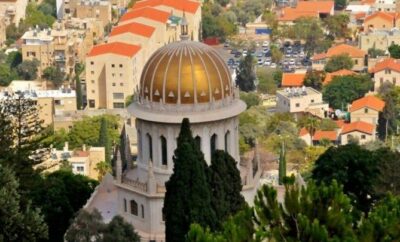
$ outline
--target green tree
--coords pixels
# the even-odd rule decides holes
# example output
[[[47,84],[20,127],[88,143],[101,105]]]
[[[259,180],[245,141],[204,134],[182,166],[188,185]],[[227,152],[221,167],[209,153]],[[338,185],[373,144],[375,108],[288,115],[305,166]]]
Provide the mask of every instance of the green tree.
[[[26,9],[26,16],[24,20],[23,19],[23,24],[27,27],[35,27],[37,26],[42,29],[45,28],[51,28],[54,22],[55,22],[55,18],[51,15],[46,14],[38,9],[38,5],[34,3],[29,3]],[[45,11],[45,8],[41,10]]]
[[[271,58],[272,62],[277,63],[281,61],[283,57],[283,54],[277,46],[273,45],[272,45],[270,49],[271,53]]]
[[[247,92],[255,90],[255,77],[256,79],[254,68],[253,57],[249,54],[243,59],[242,59],[239,65],[238,72],[236,79],[236,83],[241,91]]]
[[[397,59],[399,59],[400,57],[400,45],[396,44],[391,44],[393,45],[389,46],[388,50],[390,54],[390,57]]]
[[[59,67],[51,66],[49,66],[43,70],[43,77],[48,80],[52,82],[56,88],[60,87],[62,84],[65,78],[65,74],[63,73]]]
[[[260,68],[258,69],[257,70],[257,78],[259,81],[258,85],[257,86],[257,91],[261,93],[270,94],[275,94],[278,87],[274,79],[274,73],[277,71],[269,69]]]
[[[325,78],[325,73],[321,71],[312,70],[307,72],[305,77],[304,80],[304,85],[310,87],[311,87],[317,90],[321,90],[322,88],[322,84]]]
[[[339,70],[346,69],[350,70],[353,68],[354,64],[353,60],[351,58],[348,54],[342,54],[340,55],[332,56],[328,61],[325,66],[325,71],[328,72],[334,72]]]
[[[378,93],[380,97],[385,102],[385,106],[382,112],[379,117],[378,124],[378,133],[381,138],[386,140],[387,136],[397,133],[397,128],[399,124],[400,104],[400,87],[394,86],[393,84],[386,82],[379,88]]]
[[[8,64],[10,68],[16,68],[22,61],[22,53],[18,51],[13,51],[7,55],[6,63]]]
[[[141,241],[139,236],[135,231],[133,227],[130,223],[128,223],[120,216],[115,216],[105,228],[104,231],[104,235],[102,239],[102,241],[106,242],[110,241],[127,242],[139,242]]]
[[[328,119],[322,119],[319,125],[319,129],[326,131],[330,131],[334,130],[338,128],[337,124],[331,119],[327,118]]]
[[[17,67],[17,73],[21,79],[26,80],[35,80],[37,77],[38,65],[39,67],[40,63],[37,59],[35,59],[31,61],[30,60],[26,60],[20,63]]]
[[[112,172],[112,168],[110,162],[107,162],[103,161],[98,163],[97,162],[95,169],[98,173],[98,180],[101,181],[104,176],[108,173],[110,173]]]
[[[21,201],[21,196],[18,190],[19,187],[18,180],[10,169],[5,167],[0,164],[0,188],[0,241],[39,241],[47,238],[47,227],[43,220],[43,216],[40,214],[40,210],[32,208],[29,200],[26,204]]]
[[[65,240],[68,242],[74,242],[78,241],[82,242],[101,241],[102,236],[102,232],[104,229],[105,225],[102,221],[102,217],[100,213],[96,208],[92,212],[88,212],[85,210],[81,210],[78,215],[74,220],[72,224],[68,229],[65,235]]]
[[[109,129],[107,121],[105,117],[104,116],[101,120],[101,123],[99,135],[98,145],[105,148],[105,161],[106,163],[110,163],[111,157],[111,143],[109,139],[108,133],[108,129]]]
[[[77,100],[77,110],[79,110],[83,109],[83,97],[81,81],[79,77],[80,76],[76,76],[75,81],[76,94]]]
[[[286,156],[284,147],[284,143],[282,143],[282,146],[280,151],[279,160],[279,185],[283,185],[284,178],[286,177]]]
[[[373,154],[375,158],[378,165],[379,174],[374,184],[374,195],[378,197],[383,197],[390,193],[394,195],[400,195],[400,153],[396,151],[392,151],[388,148],[381,148],[374,151]]]
[[[170,178],[166,183],[166,192],[164,201],[163,214],[165,215],[166,235],[166,241],[170,242],[177,241],[184,241],[185,236],[189,230],[190,224],[197,223],[205,227],[215,228],[217,218],[211,206],[211,195],[205,171],[206,165],[203,155],[192,135],[189,121],[186,117],[182,122],[180,133],[177,140],[177,148],[174,153],[173,161],[174,161],[173,173]]]
[[[44,176],[44,178],[36,184],[30,193],[35,206],[40,207],[45,217],[45,220],[49,228],[49,241],[62,241],[65,232],[69,226],[70,222],[74,215],[87,201],[98,184],[98,182],[85,176],[72,174],[72,171],[60,170]]]
[[[261,101],[261,99],[257,93],[251,92],[248,93],[244,92],[240,92],[240,99],[244,101],[246,103],[247,107],[247,109],[252,108],[250,107],[260,105]]]
[[[349,21],[350,23],[350,19],[349,15],[345,14],[336,14],[338,15],[327,16],[329,17],[325,18],[323,22],[325,27],[329,34],[335,38],[346,38],[350,37],[350,30],[348,27]]]
[[[341,10],[344,9],[347,5],[347,0],[336,0],[334,1],[335,5],[335,9],[337,10]]]
[[[364,96],[368,91],[372,89],[373,83],[370,76],[366,75],[358,75],[356,76],[338,76],[334,77],[332,81],[323,89],[323,98],[332,108],[336,109],[340,109],[344,110],[346,106],[355,100],[360,98]]]
[[[312,178],[318,183],[329,183],[335,180],[343,185],[344,192],[351,198],[354,206],[364,212],[368,212],[375,199],[374,190],[374,185],[379,173],[375,159],[371,151],[363,149],[357,145],[351,144],[345,146],[331,147],[316,160],[314,168],[312,172]]]
[[[400,232],[399,228],[400,222],[400,197],[396,197],[389,195],[388,197],[380,201],[373,209],[366,220],[361,224],[360,232],[359,241],[365,242],[380,241],[400,241]]]
[[[10,67],[6,64],[0,64],[0,86],[8,86],[11,82],[13,80],[16,78],[16,75],[14,71],[10,69]]]
[[[352,207],[349,198],[344,194],[340,185],[334,181],[329,185],[323,184],[317,185],[313,182],[309,182],[307,187],[299,187],[296,185],[285,184],[285,194],[283,204],[279,204],[277,197],[277,193],[274,188],[264,185],[257,193],[255,200],[254,213],[254,217],[256,228],[255,236],[257,241],[263,241],[267,240],[278,241],[355,241],[355,234],[352,228],[353,218],[351,215]]]
[[[226,152],[217,149],[212,156],[211,164],[208,170],[208,182],[211,189],[211,204],[217,218],[221,225],[228,217],[235,214],[244,207],[245,203],[243,196],[241,194],[242,187],[240,173],[237,167],[237,162]]]
[[[380,57],[381,56],[385,56],[385,51],[380,49],[378,49],[374,47],[369,49],[368,48],[368,53],[369,57],[374,58]]]
[[[305,51],[310,54],[313,54],[318,48],[318,47],[324,39],[324,33],[319,19],[311,17],[303,17],[296,20],[293,26],[288,27],[290,28],[289,32],[293,32],[294,36],[293,37],[298,40],[303,40],[305,43]]]

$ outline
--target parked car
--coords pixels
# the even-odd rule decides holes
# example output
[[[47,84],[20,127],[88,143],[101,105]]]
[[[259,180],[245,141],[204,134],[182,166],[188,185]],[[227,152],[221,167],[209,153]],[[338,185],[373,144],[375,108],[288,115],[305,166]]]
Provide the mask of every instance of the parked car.
[[[271,63],[270,67],[272,68],[276,68],[277,67],[276,63]]]
[[[264,63],[264,65],[269,66],[271,65],[271,61],[269,60],[265,60]]]
[[[262,47],[268,47],[269,46],[269,42],[268,41],[264,41],[262,45]]]
[[[242,53],[238,51],[238,52],[235,53],[234,57],[236,58],[240,58],[242,55]]]
[[[263,64],[263,60],[261,59],[262,58],[258,59],[257,63],[259,64],[257,65],[262,65]]]
[[[228,48],[229,47],[229,43],[227,42],[225,42],[224,45],[225,48]]]
[[[263,53],[262,52],[258,52],[260,53],[257,53],[257,57],[259,58],[263,57]]]
[[[227,65],[233,65],[235,62],[233,58],[229,58],[231,59],[228,59],[227,63],[229,64]]]

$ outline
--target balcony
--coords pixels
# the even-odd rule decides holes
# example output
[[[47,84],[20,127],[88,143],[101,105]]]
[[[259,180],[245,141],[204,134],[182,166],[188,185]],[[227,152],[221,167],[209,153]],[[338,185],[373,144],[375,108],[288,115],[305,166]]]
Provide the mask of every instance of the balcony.
[[[61,56],[59,55],[60,56],[55,56],[55,61],[58,62],[65,62],[65,56]]]

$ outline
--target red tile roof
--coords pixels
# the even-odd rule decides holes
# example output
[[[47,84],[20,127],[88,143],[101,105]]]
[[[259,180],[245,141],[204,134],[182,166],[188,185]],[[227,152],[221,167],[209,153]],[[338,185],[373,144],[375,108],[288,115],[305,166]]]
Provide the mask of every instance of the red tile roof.
[[[140,17],[148,18],[149,19],[163,23],[167,22],[170,15],[170,13],[163,11],[150,7],[146,7],[142,8],[129,11],[123,15],[120,19],[120,23],[121,23],[128,20],[134,19]]]
[[[372,73],[380,72],[380,71],[388,69],[398,72],[400,72],[400,60],[395,59],[391,58],[387,58],[385,59],[380,61],[376,63],[374,67],[369,70]]]
[[[304,79],[306,74],[304,73],[283,73],[282,75],[282,79],[281,86],[284,87],[299,87],[303,86]]]
[[[327,139],[333,141],[337,140],[337,136],[336,131],[327,131],[317,130],[314,135],[313,138],[313,140],[318,141],[323,139]]]
[[[111,42],[113,43],[109,43],[97,45],[92,48],[87,57],[91,57],[104,54],[113,54],[125,56],[130,57],[134,56],[141,48],[141,47],[137,45],[133,45],[120,42]]]
[[[300,137],[304,136],[308,134],[309,134],[308,130],[304,127],[300,129],[299,134]]]
[[[197,2],[188,0],[142,0],[144,1],[139,1],[135,3],[132,9],[137,9],[142,8],[148,6],[152,6],[152,7],[156,6],[163,5],[174,8],[174,9],[187,12],[194,14],[199,8],[201,3]]]
[[[350,111],[351,112],[367,107],[375,110],[380,112],[381,111],[382,111],[385,105],[385,102],[378,98],[370,95],[371,96],[366,96],[362,98],[356,100],[351,104]]]
[[[352,132],[357,131],[369,134],[373,134],[375,126],[369,123],[368,123],[361,121],[356,121],[358,122],[346,123],[345,123],[342,130],[342,134],[344,134]]]
[[[384,20],[388,21],[394,24],[394,21],[397,15],[396,13],[386,12],[376,11],[378,12],[375,12],[365,18],[364,23],[365,24],[369,21],[375,18],[380,18]]]
[[[345,44],[339,44],[339,45],[329,48],[327,52],[325,53],[315,54],[312,58],[312,60],[318,60],[332,57],[333,56],[344,54],[348,54],[351,58],[364,58],[367,53],[364,51],[356,47]]]
[[[109,36],[113,36],[122,34],[126,33],[130,33],[143,36],[148,38],[151,37],[155,30],[155,28],[151,26],[146,25],[134,22],[133,23],[129,23],[124,25],[117,26],[113,28]]]
[[[334,2],[332,1],[299,1],[298,0],[296,8],[288,7],[282,9],[281,14],[278,18],[279,21],[293,21],[299,18],[304,17],[316,17],[318,18],[320,13],[327,14],[331,13],[334,8]]]
[[[357,73],[353,71],[345,69],[344,69],[334,72],[330,73],[326,73],[325,79],[324,80],[323,85],[327,85],[333,78],[333,77],[337,76],[341,76],[356,75]]]
[[[355,19],[358,19],[356,20],[360,19],[364,19],[366,15],[366,13],[364,12],[359,12],[354,14]]]

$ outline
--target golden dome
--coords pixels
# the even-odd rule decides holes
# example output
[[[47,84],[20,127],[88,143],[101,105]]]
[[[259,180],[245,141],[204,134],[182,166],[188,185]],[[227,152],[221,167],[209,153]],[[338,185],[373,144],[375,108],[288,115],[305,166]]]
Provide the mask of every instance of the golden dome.
[[[159,102],[171,104],[184,104],[205,103],[223,99],[232,94],[232,84],[230,72],[222,59],[214,49],[200,42],[188,41],[181,41],[172,43],[161,48],[152,55],[146,64],[143,70],[140,83],[140,94],[141,98],[152,102]]]

